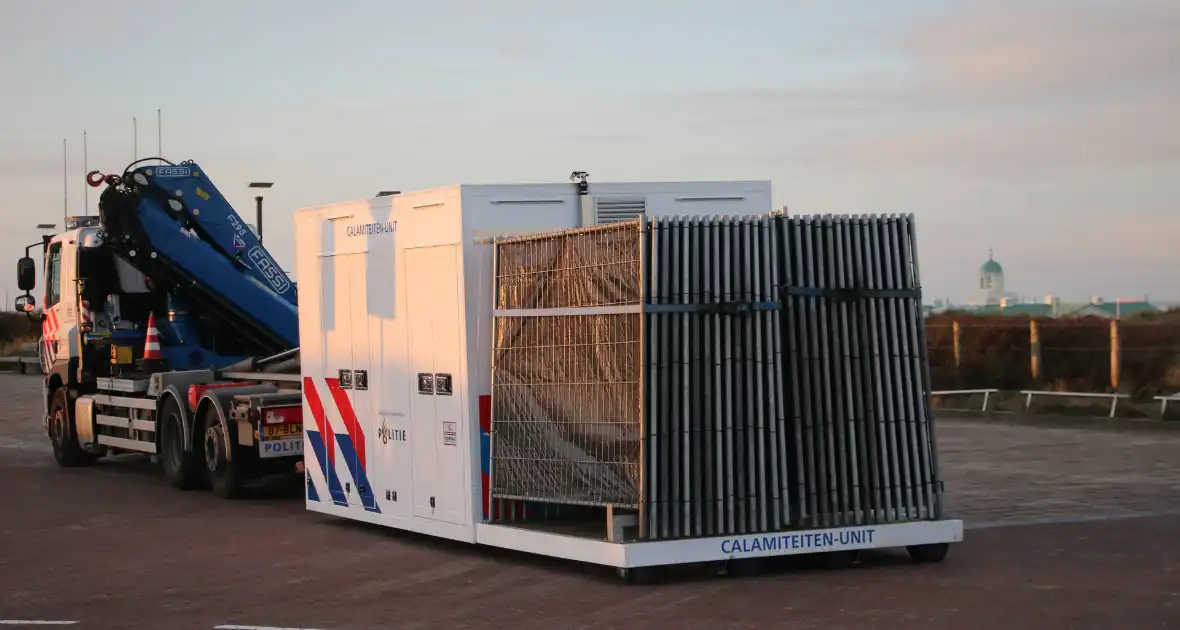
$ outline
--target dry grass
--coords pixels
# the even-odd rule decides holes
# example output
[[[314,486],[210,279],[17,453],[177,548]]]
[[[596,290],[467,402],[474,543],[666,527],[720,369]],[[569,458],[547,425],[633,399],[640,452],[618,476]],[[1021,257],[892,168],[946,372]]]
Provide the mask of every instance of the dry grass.
[[[1102,392],[1113,391],[1111,373],[1111,329],[1109,321],[1099,318],[1068,320],[1037,319],[1041,349],[1041,375],[1034,379],[1031,370],[1029,320],[1005,316],[981,316],[950,312],[927,319],[933,386],[935,390],[986,388],[1006,390],[1033,389],[1053,391]],[[1151,396],[1180,392],[1180,309],[1164,313],[1125,319],[1118,324],[1121,355],[1117,390],[1138,400],[1150,400]],[[961,364],[955,367],[953,347],[953,324],[956,320],[960,326]]]
[[[40,335],[40,325],[22,313],[0,311],[0,356],[9,356],[28,355],[28,351],[22,351],[22,346],[31,342],[35,343]],[[34,351],[31,356],[36,356]]]

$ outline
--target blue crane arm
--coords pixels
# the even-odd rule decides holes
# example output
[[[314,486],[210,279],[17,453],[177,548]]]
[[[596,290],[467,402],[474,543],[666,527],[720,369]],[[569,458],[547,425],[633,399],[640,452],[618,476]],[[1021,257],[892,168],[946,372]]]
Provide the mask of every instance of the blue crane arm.
[[[241,262],[247,273],[267,286],[293,305],[297,304],[295,287],[270,254],[201,168],[192,160],[175,165],[166,164],[143,166],[132,171],[132,178],[138,173],[147,180],[146,190],[163,203],[171,203],[170,198],[181,200],[183,207],[182,212],[190,225],[204,240],[224,255]]]
[[[194,162],[175,165],[150,165],[126,171],[121,177],[111,176],[104,178],[108,185],[100,197],[100,218],[104,233],[104,242],[148,278],[216,316],[222,323],[248,335],[259,352],[274,354],[298,347],[298,318],[295,286]]]

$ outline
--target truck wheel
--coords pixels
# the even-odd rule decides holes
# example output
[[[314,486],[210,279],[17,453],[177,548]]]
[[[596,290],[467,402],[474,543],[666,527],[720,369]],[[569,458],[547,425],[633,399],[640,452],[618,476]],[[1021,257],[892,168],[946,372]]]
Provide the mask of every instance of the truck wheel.
[[[94,456],[84,451],[78,441],[73,416],[67,393],[67,388],[63,386],[58,388],[53,394],[50,408],[49,431],[55,460],[60,467],[74,467],[88,464],[94,461]]]
[[[205,411],[202,418],[205,470],[213,493],[219,497],[229,499],[240,495],[242,486],[240,474],[235,463],[228,455],[232,445],[227,439],[224,423],[216,409],[209,407]]]
[[[166,478],[172,487],[182,490],[191,490],[199,487],[201,480],[201,462],[200,452],[186,448],[183,422],[179,405],[174,397],[168,396],[158,413],[157,420],[160,431],[160,443],[159,458]]]
[[[938,563],[943,561],[946,557],[949,551],[950,543],[932,543],[930,544],[924,544],[907,546],[907,551],[913,561],[919,563]]]

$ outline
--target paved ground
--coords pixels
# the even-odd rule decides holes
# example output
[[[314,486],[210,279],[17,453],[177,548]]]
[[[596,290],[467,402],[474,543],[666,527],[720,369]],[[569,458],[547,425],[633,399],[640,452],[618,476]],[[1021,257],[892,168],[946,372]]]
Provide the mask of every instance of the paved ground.
[[[1180,431],[1092,430],[1085,419],[1076,421],[1078,428],[1050,428],[986,422],[987,418],[940,418],[937,437],[951,511],[974,527],[981,527],[1079,518],[1148,515],[1180,515]]]
[[[938,433],[944,472],[957,515],[968,519],[968,538],[940,565],[911,565],[896,553],[870,556],[862,568],[840,571],[783,569],[755,578],[685,576],[655,587],[624,587],[606,570],[451,544],[323,518],[304,511],[298,497],[264,497],[248,502],[222,502],[206,494],[172,491],[151,468],[134,462],[75,471],[55,468],[37,421],[37,378],[0,375],[0,473],[4,480],[0,518],[0,620],[77,620],[76,628],[210,628],[237,625],[335,629],[356,628],[648,628],[997,629],[1135,629],[1180,627],[1180,509],[1180,434],[997,426],[978,420],[942,419]]]

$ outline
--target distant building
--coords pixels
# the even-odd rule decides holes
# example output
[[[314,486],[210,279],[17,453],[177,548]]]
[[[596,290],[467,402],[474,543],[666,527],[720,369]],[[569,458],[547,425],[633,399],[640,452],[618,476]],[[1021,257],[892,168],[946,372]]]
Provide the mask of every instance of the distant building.
[[[989,250],[988,260],[982,264],[979,271],[978,284],[972,304],[976,306],[999,305],[1007,301],[1015,301],[1019,298],[1014,294],[1007,292],[1005,286],[1005,280],[1003,267],[994,258],[991,250]]]
[[[924,305],[923,310],[927,316],[948,311],[959,311],[980,315],[1000,315],[1027,318],[1052,318],[1097,317],[1109,319],[1121,319],[1149,312],[1162,312],[1161,308],[1145,300],[1130,300],[1118,299],[1108,302],[1097,296],[1090,298],[1089,302],[1073,303],[1063,303],[1057,296],[1047,295],[1039,302],[1022,300],[1019,295],[1006,290],[1003,267],[994,258],[993,253],[989,249],[988,260],[980,266],[977,286],[969,303],[962,305],[952,304],[949,300],[935,299],[932,304]]]
[[[1067,314],[1066,317],[1101,317],[1109,319],[1121,319],[1149,312],[1160,312],[1164,310],[1145,300],[1117,300],[1113,302],[1107,302],[1097,297],[1091,299],[1091,303],[1083,305]]]

